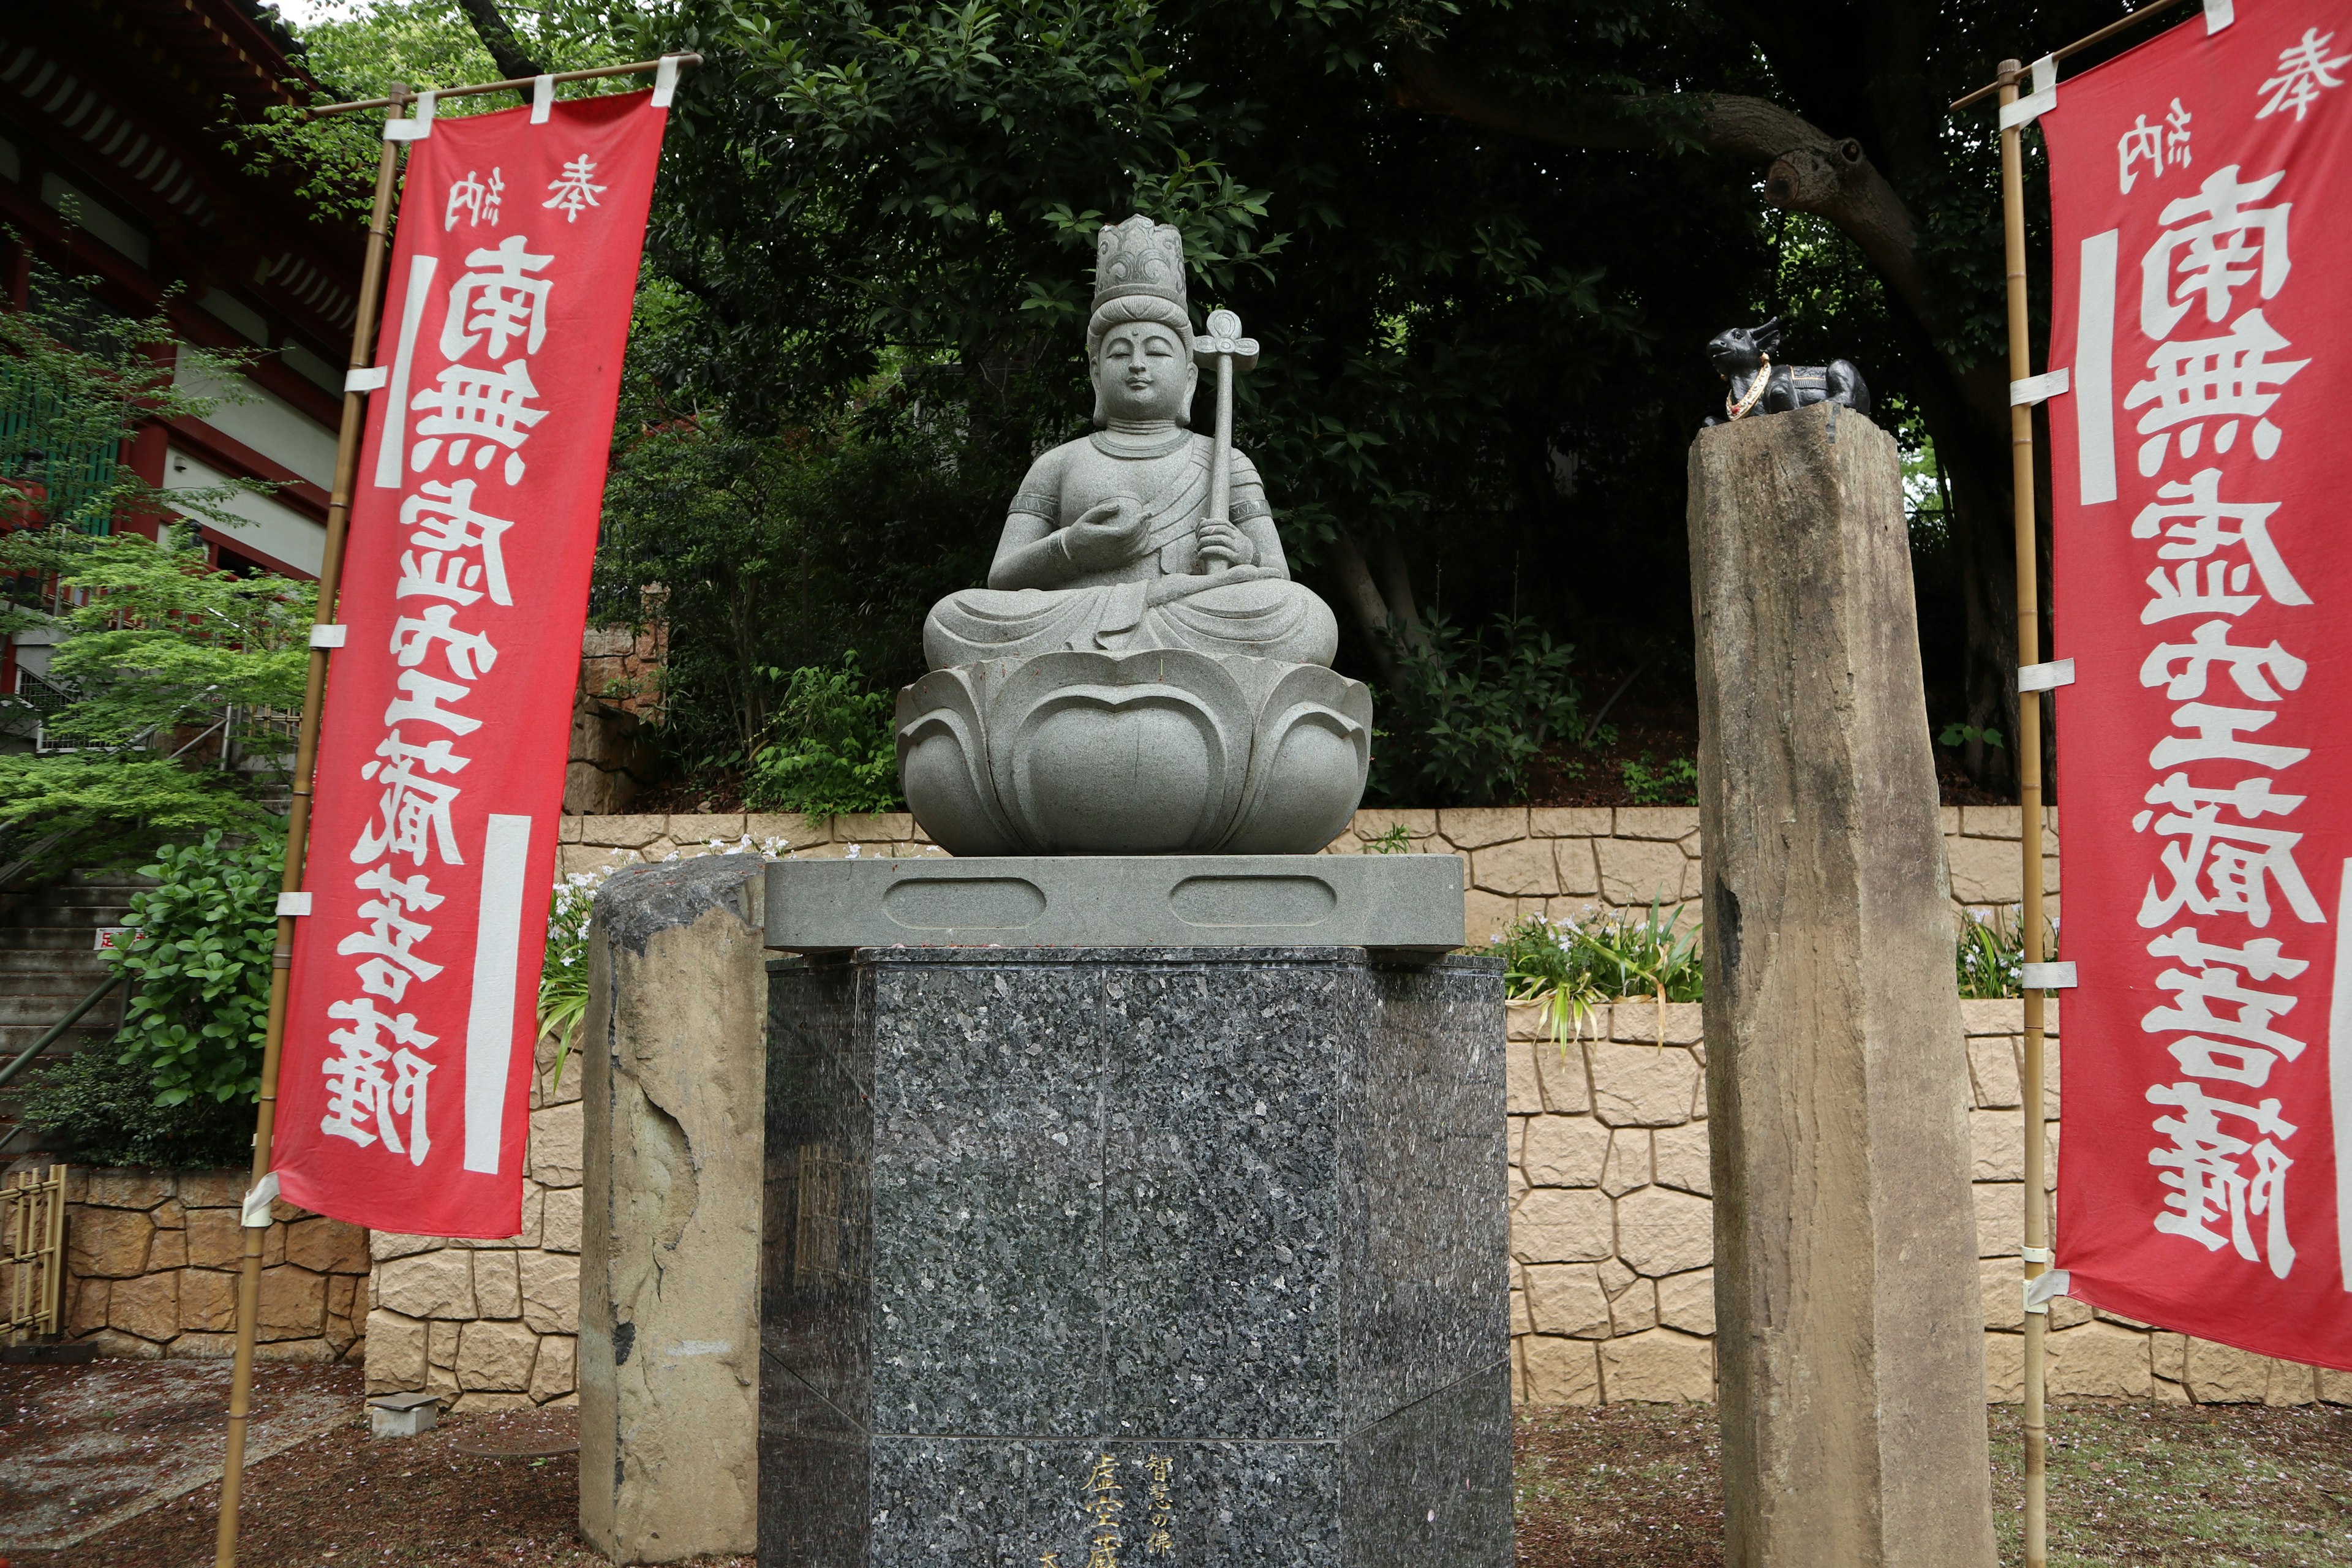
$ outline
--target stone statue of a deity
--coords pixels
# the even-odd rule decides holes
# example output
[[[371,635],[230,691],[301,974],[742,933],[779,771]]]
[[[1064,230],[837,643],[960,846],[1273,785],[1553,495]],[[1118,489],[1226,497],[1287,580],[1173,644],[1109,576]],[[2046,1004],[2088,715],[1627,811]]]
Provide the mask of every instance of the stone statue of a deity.
[[[1213,312],[1207,335],[1195,334],[1187,303],[1181,236],[1139,215],[1101,230],[1087,350],[1097,430],[1039,457],[1013,499],[986,585],[950,595],[926,618],[925,651],[933,673],[901,693],[898,712],[901,783],[910,808],[936,841],[956,854],[1312,853],[1345,826],[1364,787],[1371,715],[1368,690],[1328,668],[1338,645],[1336,618],[1318,596],[1293,581],[1260,479],[1231,437],[1232,375],[1257,355],[1230,311]],[[1218,427],[1213,437],[1190,430],[1190,411],[1204,363],[1216,369]]]
[[[1168,647],[1328,666],[1337,651],[1338,626],[1328,606],[1292,580],[1259,477],[1244,453],[1231,450],[1230,513],[1211,516],[1215,439],[1188,428],[1198,376],[1179,231],[1139,216],[1102,230],[1087,350],[1097,431],[1049,450],[1034,462],[1013,500],[985,588],[952,595],[927,618],[924,650],[933,669],[1067,648],[1125,650]]]

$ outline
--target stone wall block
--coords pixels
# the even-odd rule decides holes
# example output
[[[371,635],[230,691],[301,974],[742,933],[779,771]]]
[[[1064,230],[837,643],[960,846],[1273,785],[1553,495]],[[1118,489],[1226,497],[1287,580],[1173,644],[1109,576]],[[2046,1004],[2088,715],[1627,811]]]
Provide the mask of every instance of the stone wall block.
[[[413,1318],[457,1322],[478,1316],[473,1291],[471,1255],[464,1250],[453,1248],[400,1258],[379,1266],[375,1275],[377,1305]]]
[[[1601,1183],[1601,1189],[1612,1197],[1620,1197],[1637,1188],[1648,1185],[1651,1180],[1650,1132],[1640,1128],[1623,1128],[1613,1131]]]
[[[235,1304],[238,1276],[225,1270],[190,1268],[181,1274],[178,1292],[179,1325],[184,1331],[227,1333],[235,1331]]]
[[[1611,837],[1614,831],[1612,810],[1608,807],[1532,807],[1529,812],[1529,830],[1535,837],[1557,838],[1585,838]]]
[[[1656,1281],[1659,1321],[1663,1325],[1690,1334],[1712,1338],[1717,1321],[1713,1269],[1706,1268],[1671,1276]]]
[[[398,1258],[442,1249],[446,1244],[443,1238],[405,1235],[383,1231],[368,1232],[370,1256],[373,1263],[378,1265]]]
[[[2021,1036],[2023,1031],[2023,1006],[2021,1001],[2014,999],[1963,999],[1960,1004],[1964,1031],[1969,1036]],[[2055,1033],[2051,1022],[2052,1005],[2045,1005],[2045,1033]]]
[[[592,816],[583,819],[581,839],[583,844],[599,847],[639,848],[666,836],[668,818],[656,815]]]
[[[1678,1126],[1689,1121],[1699,1079],[1698,1064],[1686,1048],[1589,1043],[1583,1050],[1591,1079],[1595,1115],[1612,1126]]]
[[[256,1321],[258,1338],[267,1342],[320,1337],[325,1326],[326,1277],[288,1263],[262,1269],[258,1309]]]
[[[2022,1107],[2020,1058],[2021,1039],[2011,1037],[1969,1037],[1966,1045],[1975,1106],[1981,1109],[2007,1109]]]
[[[78,1339],[106,1326],[110,1280],[105,1279],[70,1279],[68,1322],[69,1337]]]
[[[156,1233],[152,1220],[143,1211],[121,1208],[87,1207],[69,1213],[67,1227],[68,1274],[74,1278],[131,1279],[146,1272],[150,1245]]]
[[[1521,839],[1471,852],[1469,871],[1471,885],[1490,892],[1516,896],[1549,897],[1561,892],[1560,880],[1549,841]]]
[[[1539,1405],[1591,1406],[1601,1402],[1601,1391],[1594,1344],[1591,1341],[1538,1334],[1524,1342],[1521,1352],[1525,1392],[1528,1402]]]
[[[102,1167],[90,1169],[79,1201],[92,1205],[148,1211],[156,1208],[174,1194],[175,1186],[171,1172],[145,1167]]]
[[[1599,1348],[1603,1397],[1611,1402],[1706,1403],[1715,1398],[1715,1364],[1712,1341],[1670,1329],[1655,1328],[1645,1332],[1602,1342]]]
[[[1705,1122],[1694,1122],[1679,1127],[1656,1129],[1652,1134],[1655,1179],[1662,1185],[1706,1196],[1712,1196],[1711,1157],[1707,1130]]]
[[[2148,1344],[2143,1335],[2105,1323],[2092,1321],[2045,1335],[2048,1392],[2053,1396],[2147,1397],[2153,1393],[2153,1376]]]
[[[475,1313],[482,1319],[511,1320],[524,1315],[517,1253],[510,1251],[476,1253],[473,1262]]]
[[[529,1390],[540,1343],[539,1337],[522,1323],[478,1321],[464,1324],[459,1336],[456,1369],[458,1388],[467,1391],[495,1391],[522,1393]]]
[[[531,1114],[527,1174],[551,1187],[578,1186],[584,1177],[582,1149],[583,1117],[579,1102],[562,1104]]]
[[[1714,1258],[1711,1201],[1663,1187],[1649,1187],[1630,1194],[1617,1203],[1618,1258],[1641,1274],[1654,1278],[1709,1267]]]
[[[1533,1331],[1586,1339],[1606,1338],[1611,1331],[1610,1302],[1592,1265],[1586,1263],[1529,1265],[1524,1268],[1526,1303]]]
[[[425,1387],[428,1369],[426,1323],[395,1312],[377,1309],[368,1314],[366,1324],[365,1386],[368,1394],[420,1391]]]
[[[580,1297],[579,1261],[578,1257],[533,1252],[520,1255],[521,1316],[533,1330],[542,1334],[576,1334]]]
[[[1637,1280],[1610,1300],[1610,1316],[1612,1335],[1620,1339],[1656,1328],[1658,1321],[1658,1302],[1654,1283],[1647,1279]]]
[[[1611,1130],[1591,1116],[1540,1115],[1527,1119],[1521,1147],[1521,1168],[1528,1183],[1533,1186],[1591,1187],[1600,1184],[1610,1151]]]
[[[1615,1003],[1608,1019],[1609,1038],[1618,1042],[1654,1047],[1661,1046],[1699,1047],[1704,1035],[1704,1010],[1702,1003],[1667,1003],[1661,1006],[1653,999],[1633,998]]]
[[[1690,863],[1676,844],[1672,843],[1618,838],[1595,841],[1602,895],[1612,906],[1645,908],[1654,901],[1674,904],[1685,897],[1685,879]]]
[[[1510,1240],[1516,1257],[1526,1264],[1599,1261],[1615,1255],[1612,1205],[1605,1194],[1591,1189],[1539,1188],[1529,1191],[1513,1211]]]
[[[1528,831],[1528,813],[1526,807],[1494,807],[1490,808],[1448,808],[1438,811],[1438,831],[1455,849],[1465,851],[1527,837]]]
[[[1677,842],[1699,831],[1698,809],[1695,806],[1622,806],[1616,808],[1614,836],[1620,838]]]
[[[169,1342],[181,1332],[178,1301],[179,1275],[173,1271],[115,1279],[109,1298],[108,1326],[147,1341]]]
[[[2263,1403],[2270,1382],[2268,1358],[2251,1352],[2191,1338],[2186,1343],[2184,1384],[2192,1398],[2199,1404]]]
[[[575,1388],[575,1338],[563,1334],[550,1334],[541,1338],[528,1392],[534,1402],[542,1405],[572,1394]]]
[[[243,1249],[243,1231],[236,1209],[205,1208],[189,1211],[185,1235],[186,1260],[190,1267],[211,1268],[233,1268],[240,1266]]]
[[[2021,1331],[2025,1319],[2021,1291],[2022,1269],[2017,1255],[1982,1258],[1979,1265],[1979,1292],[1984,1325],[1988,1330]]]
[[[288,1227],[285,1243],[287,1260],[320,1273],[366,1273],[370,1261],[367,1234],[363,1228],[324,1216],[315,1216],[295,1222]]]
[[[2023,1339],[2021,1333],[1987,1333],[1982,1340],[1986,1368],[1986,1401],[1994,1404],[2018,1404],[2023,1399]]]
[[[2021,862],[2014,840],[2001,841],[1963,837],[1946,841],[1949,860],[1951,894],[1959,902],[1972,906],[2003,906],[2017,903],[2021,897]]]
[[[1554,900],[1551,912],[1555,920],[1576,918],[1583,911],[1567,907],[1570,900],[1590,900],[1599,898],[1602,890],[1595,839],[1574,837],[1555,840],[1552,845],[1553,861],[1559,879],[1559,898]]]
[[[2001,1258],[2015,1259],[2023,1242],[2024,1190],[2021,1183],[1977,1182],[1970,1188],[1975,1208],[1979,1255],[1980,1258]]]

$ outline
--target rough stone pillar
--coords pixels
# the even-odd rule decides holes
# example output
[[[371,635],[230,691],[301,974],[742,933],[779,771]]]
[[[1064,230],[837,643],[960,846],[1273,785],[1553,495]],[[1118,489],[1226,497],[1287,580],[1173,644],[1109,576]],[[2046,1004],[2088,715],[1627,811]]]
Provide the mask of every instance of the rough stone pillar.
[[[591,1007],[582,1033],[586,1174],[580,1285],[581,1527],[587,1539],[620,1564],[753,1552],[757,1538],[759,1289],[768,956],[762,948],[762,863],[751,857],[712,857],[619,871],[599,893],[591,936]]]
[[[1700,710],[1701,824],[1706,846],[1706,1001],[1727,1548],[1729,1568],[1990,1568],[1994,1562],[1963,1033],[1952,977],[1953,924],[1923,691],[1896,448],[1891,437],[1854,412],[1825,405],[1706,430],[1691,447],[1689,517]]]

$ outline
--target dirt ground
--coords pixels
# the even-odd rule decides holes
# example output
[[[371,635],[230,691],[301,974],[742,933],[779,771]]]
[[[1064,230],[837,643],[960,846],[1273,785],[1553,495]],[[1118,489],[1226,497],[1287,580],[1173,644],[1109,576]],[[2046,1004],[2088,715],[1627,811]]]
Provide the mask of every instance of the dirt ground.
[[[2239,1405],[2185,1407],[2139,1402],[2083,1400],[2053,1405],[2049,1485],[2052,1568],[2161,1564],[2200,1568],[2326,1568],[2352,1562],[2352,1410]],[[1520,1421],[1517,1436],[1519,1568],[1720,1568],[1721,1496],[1714,1413],[1710,1407],[1618,1406],[1591,1411],[1549,1411]],[[1990,1412],[1996,1521],[2004,1565],[2020,1563],[2021,1447],[2016,1406]]]
[[[310,1397],[334,1396],[351,1415],[247,1470],[241,1562],[252,1568],[355,1568],[359,1564],[429,1564],[444,1568],[588,1568],[604,1562],[576,1534],[577,1421],[570,1410],[455,1418],[417,1439],[370,1440],[348,1369],[270,1368],[262,1381],[265,1398],[290,1416]],[[2051,1563],[2058,1568],[2154,1564],[2202,1568],[2314,1568],[2352,1562],[2352,1411],[2079,1401],[2053,1408]],[[1624,1406],[1543,1412],[1521,1419],[1517,1435],[1519,1568],[1720,1568],[1721,1502],[1714,1412],[1709,1407]],[[115,1475],[78,1475],[71,1484],[119,1509],[122,1489],[218,1449],[218,1407],[165,1381],[155,1363],[110,1363],[89,1368],[0,1368],[0,1543],[14,1541],[43,1466],[74,1442],[88,1464],[94,1430],[112,1435]],[[205,1568],[213,1561],[217,1482],[187,1489],[64,1550],[28,1551],[0,1544],[0,1568]],[[2006,1564],[2018,1563],[2019,1447],[2014,1407],[1990,1412],[1996,1509]],[[96,1375],[109,1369],[150,1374],[160,1391],[145,1399]],[[705,1559],[695,1568],[752,1568],[746,1557]]]

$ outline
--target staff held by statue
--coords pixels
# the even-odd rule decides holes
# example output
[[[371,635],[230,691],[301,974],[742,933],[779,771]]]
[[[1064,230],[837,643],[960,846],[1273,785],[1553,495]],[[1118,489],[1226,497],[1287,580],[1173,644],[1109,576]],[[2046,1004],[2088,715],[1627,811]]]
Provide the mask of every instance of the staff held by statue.
[[[1230,520],[1233,437],[1233,392],[1234,369],[1252,369],[1257,363],[1259,346],[1255,340],[1241,337],[1242,324],[1237,313],[1222,308],[1209,314],[1205,335],[1195,341],[1194,356],[1197,365],[1216,367],[1216,410],[1208,513],[1202,527],[1227,525]],[[1206,571],[1212,575],[1225,571],[1232,562],[1220,556],[1206,558]]]

